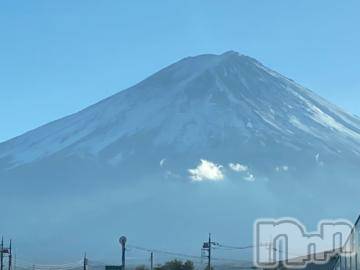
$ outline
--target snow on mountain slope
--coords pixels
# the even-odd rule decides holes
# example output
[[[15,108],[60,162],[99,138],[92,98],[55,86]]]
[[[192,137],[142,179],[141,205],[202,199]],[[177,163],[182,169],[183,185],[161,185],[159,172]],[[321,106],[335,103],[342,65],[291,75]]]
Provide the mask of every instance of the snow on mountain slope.
[[[360,156],[360,120],[356,117],[346,113],[303,87],[264,66],[252,58],[233,52],[227,52],[221,55],[203,55],[187,58],[167,67],[136,85],[68,117],[53,122],[4,143],[0,144],[0,159],[8,161],[8,167],[13,167],[49,157],[55,154],[74,155],[100,158],[108,162],[117,163],[137,151],[124,142],[135,142],[145,136],[147,146],[155,150],[159,147],[170,147],[174,153],[195,152],[199,154],[215,145],[226,150],[226,142],[233,141],[233,147],[241,149],[251,147],[252,151],[269,143],[294,150],[311,149],[315,156],[318,152],[340,155]]]

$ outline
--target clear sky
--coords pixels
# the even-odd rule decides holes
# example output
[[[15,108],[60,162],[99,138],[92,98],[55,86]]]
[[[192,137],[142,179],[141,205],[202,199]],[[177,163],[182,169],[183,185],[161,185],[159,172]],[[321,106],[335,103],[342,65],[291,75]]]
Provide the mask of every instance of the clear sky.
[[[92,0],[0,0],[0,141],[6,140],[38,126],[77,111],[110,95],[130,86],[161,68],[187,56],[205,53],[221,53],[228,50],[234,50],[258,59],[266,65],[293,79],[354,114],[360,115],[360,15],[360,0],[335,1],[331,0],[196,0],[142,0],[110,0],[102,1]]]

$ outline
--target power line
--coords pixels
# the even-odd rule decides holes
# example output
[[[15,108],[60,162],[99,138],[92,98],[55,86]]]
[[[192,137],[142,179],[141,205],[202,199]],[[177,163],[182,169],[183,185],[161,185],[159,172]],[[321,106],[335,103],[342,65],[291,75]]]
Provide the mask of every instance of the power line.
[[[222,244],[216,243],[216,247],[217,247],[230,250],[244,250],[251,249],[259,247],[267,247],[270,245],[266,243],[258,245],[239,246],[226,245]]]
[[[79,261],[71,263],[68,263],[56,265],[51,264],[53,265],[38,264],[17,258],[17,265],[21,267],[31,268],[43,270],[47,269],[54,270],[63,270],[61,269],[67,270],[77,268],[81,266],[83,261]]]
[[[201,259],[201,256],[198,256],[181,253],[167,251],[155,249],[151,249],[143,247],[132,245],[128,245],[128,247],[139,250],[144,251],[151,253],[151,252],[159,254],[171,255],[174,256],[190,258],[197,259]]]
[[[191,255],[182,253],[167,251],[156,249],[151,249],[149,248],[132,245],[129,244],[128,247],[131,248],[138,250],[147,252],[151,253],[152,252],[154,253],[168,255],[180,257],[189,258],[200,260],[202,260],[202,256]],[[236,263],[244,262],[240,260],[226,258],[216,257],[211,257],[211,260],[218,261],[238,262]]]

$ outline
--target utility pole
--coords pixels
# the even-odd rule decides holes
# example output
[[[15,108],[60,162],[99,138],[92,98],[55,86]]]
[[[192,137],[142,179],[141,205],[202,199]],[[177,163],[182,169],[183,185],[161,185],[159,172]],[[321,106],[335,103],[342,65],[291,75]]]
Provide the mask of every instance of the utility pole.
[[[209,237],[208,241],[203,243],[203,245],[202,250],[206,252],[207,252],[207,262],[208,260],[207,270],[211,270],[211,249],[213,244],[217,244],[211,241],[211,235],[209,232]]]
[[[212,246],[211,237],[211,233],[209,233],[208,246],[208,270],[211,270],[211,244]]]
[[[83,261],[83,270],[87,270],[88,262],[87,256],[86,253],[85,253]]]
[[[9,251],[8,266],[8,270],[12,270],[12,241],[10,238]]]
[[[3,269],[4,267],[3,263],[4,255],[4,249],[3,236],[1,240],[0,256],[0,270],[5,270]]]
[[[154,255],[153,257],[154,253],[152,252],[151,251],[150,258],[150,270],[153,270],[153,263]]]

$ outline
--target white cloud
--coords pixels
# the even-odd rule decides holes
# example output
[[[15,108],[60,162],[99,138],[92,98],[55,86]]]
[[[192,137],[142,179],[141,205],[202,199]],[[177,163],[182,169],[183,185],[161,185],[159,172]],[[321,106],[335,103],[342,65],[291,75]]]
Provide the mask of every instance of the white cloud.
[[[253,174],[249,173],[244,177],[244,180],[252,182],[255,181],[255,176]]]
[[[241,163],[229,163],[228,165],[230,169],[238,173],[240,173],[243,180],[251,182],[255,181],[256,179],[255,175],[251,173],[248,166],[240,164]]]
[[[190,174],[190,178],[194,181],[220,181],[224,179],[224,175],[222,171],[223,166],[215,164],[213,162],[201,159],[199,164],[196,168],[188,170]]]
[[[319,166],[324,166],[324,162],[320,160],[320,153],[317,153],[315,157],[315,159]]]
[[[160,167],[164,167],[163,166],[166,161],[165,157],[164,160],[163,158],[160,162]]]
[[[248,171],[248,167],[244,165],[237,163],[229,163],[229,168],[233,170],[233,171],[240,172],[244,172]]]
[[[275,171],[280,172],[285,172],[289,170],[289,167],[285,165],[281,166],[279,166],[275,167]]]

